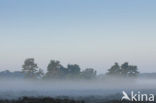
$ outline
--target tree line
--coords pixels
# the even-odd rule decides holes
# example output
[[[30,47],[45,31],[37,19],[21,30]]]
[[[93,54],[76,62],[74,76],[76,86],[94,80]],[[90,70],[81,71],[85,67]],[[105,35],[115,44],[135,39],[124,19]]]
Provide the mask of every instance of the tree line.
[[[115,63],[109,70],[108,68],[108,72],[107,75],[121,77],[135,77],[139,74],[137,66],[133,65],[129,65],[128,62],[123,63],[121,66],[117,63]]]
[[[95,69],[91,68],[86,68],[85,70],[81,70],[80,66],[77,64],[68,64],[67,67],[64,67],[60,62],[60,61],[55,60],[51,60],[48,65],[47,67],[47,71],[45,74],[42,69],[38,67],[37,62],[36,64],[34,58],[29,58],[25,60],[23,65],[22,66],[22,72],[25,74],[25,78],[32,79],[96,79],[97,75],[97,73]],[[128,77],[135,77],[139,74],[137,66],[130,65],[126,62],[120,66],[118,63],[116,63],[110,68],[106,74],[106,75],[111,76]]]
[[[76,64],[68,64],[67,67],[65,67],[62,65],[61,65],[60,61],[55,60],[51,60],[47,67],[47,71],[45,74],[42,69],[40,69],[36,63],[35,64],[34,58],[29,58],[25,60],[23,65],[22,66],[22,71],[25,75],[25,78],[34,79],[40,78],[45,79],[92,79],[96,78],[96,70],[95,70],[92,68],[88,68],[82,71],[81,70],[80,66]]]

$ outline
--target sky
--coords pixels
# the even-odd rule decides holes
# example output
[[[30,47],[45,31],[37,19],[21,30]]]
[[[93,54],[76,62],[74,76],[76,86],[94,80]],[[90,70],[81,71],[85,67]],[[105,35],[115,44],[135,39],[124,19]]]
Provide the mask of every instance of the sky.
[[[79,64],[82,69],[89,68],[93,68],[97,70],[99,74],[104,73],[116,62],[121,63],[128,62],[133,65],[137,65],[140,72],[156,72],[156,4],[156,0],[0,0],[0,71],[8,69],[11,71],[20,70],[23,63],[26,58],[35,58],[35,62],[39,65],[38,66],[46,71],[46,67],[51,59],[58,60],[65,66],[68,64]]]

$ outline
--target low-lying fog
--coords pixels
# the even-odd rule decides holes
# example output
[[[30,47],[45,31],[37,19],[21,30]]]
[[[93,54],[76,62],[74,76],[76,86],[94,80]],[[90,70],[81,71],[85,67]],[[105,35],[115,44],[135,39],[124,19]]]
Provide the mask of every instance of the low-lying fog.
[[[24,96],[36,96],[34,97],[41,96],[53,96],[51,97],[60,96],[68,96],[72,97],[81,96],[104,96],[120,93],[124,90],[124,91],[137,90],[143,90],[143,91],[147,90],[147,92],[151,91],[156,94],[156,79],[134,79],[136,80],[130,79],[119,79],[99,80],[61,80],[41,81],[15,80],[8,80],[4,79],[6,80],[0,80],[0,98],[3,98],[12,99]]]

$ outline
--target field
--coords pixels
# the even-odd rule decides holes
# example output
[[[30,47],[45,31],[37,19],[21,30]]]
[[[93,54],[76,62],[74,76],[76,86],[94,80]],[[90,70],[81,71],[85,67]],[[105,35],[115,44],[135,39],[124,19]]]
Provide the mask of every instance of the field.
[[[57,81],[38,81],[8,80],[1,80],[0,97],[0,103],[121,103],[121,97],[123,96],[122,91],[126,91],[130,95],[130,91],[134,91],[136,94],[139,90],[140,94],[143,93],[149,94],[151,93],[155,95],[156,93],[155,84],[155,80],[149,79],[137,79],[139,80],[128,82],[131,80],[126,80],[124,81],[120,79],[121,81],[114,80],[110,81],[105,80],[99,81],[95,80],[87,81],[81,80],[83,81]],[[126,101],[123,102],[126,103]]]

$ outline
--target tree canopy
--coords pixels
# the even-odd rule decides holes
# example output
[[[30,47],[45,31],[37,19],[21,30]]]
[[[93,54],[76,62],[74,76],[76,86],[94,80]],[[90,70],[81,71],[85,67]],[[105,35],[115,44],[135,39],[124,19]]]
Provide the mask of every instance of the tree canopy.
[[[22,70],[23,73],[25,73],[25,78],[34,79],[42,77],[43,74],[44,76],[44,74],[42,70],[38,68],[37,64],[34,62],[34,58],[29,58],[25,60],[23,65],[22,66],[23,69]]]
[[[108,70],[107,76],[108,75],[114,76],[127,77],[135,77],[139,74],[137,66],[127,64],[129,63],[127,62],[123,63],[121,66],[117,63],[116,63],[109,69]]]
[[[47,72],[44,74],[43,70],[38,67],[37,62],[36,64],[34,58],[29,58],[25,60],[23,65],[22,66],[22,72],[25,73],[25,78],[29,78],[34,79],[38,78],[49,79],[95,79],[97,76],[97,71],[92,68],[87,68],[83,70],[82,70],[78,64],[68,64],[67,67],[65,67],[59,62],[61,61],[55,60],[50,60],[50,61],[47,67]],[[126,62],[121,65],[120,65],[117,63],[116,63],[109,69],[108,70],[107,75],[111,76],[126,77],[135,77],[139,74],[137,66],[133,65],[129,65],[128,62]]]

